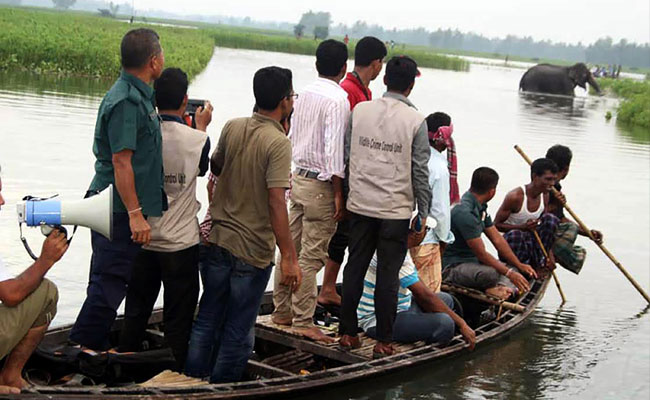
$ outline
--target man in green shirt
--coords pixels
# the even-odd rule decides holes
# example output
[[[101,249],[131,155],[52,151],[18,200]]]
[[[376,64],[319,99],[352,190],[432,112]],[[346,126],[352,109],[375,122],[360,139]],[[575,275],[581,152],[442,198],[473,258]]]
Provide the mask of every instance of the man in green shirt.
[[[95,176],[90,185],[89,196],[114,184],[113,223],[113,238],[112,242],[93,230],[91,238],[93,252],[87,296],[70,335],[70,339],[88,349],[103,350],[110,348],[108,335],[116,316],[116,311],[125,296],[134,260],[142,245],[150,242],[150,227],[146,220],[146,216],[161,216],[168,204],[163,188],[162,141],[159,118],[154,108],[154,90],[148,85],[162,74],[164,57],[157,33],[152,30],[142,28],[129,31],[123,38],[121,44],[122,74],[105,96],[99,108],[94,137],[93,150],[95,157]]]
[[[443,282],[467,287],[482,290],[489,294],[505,299],[514,294],[516,289],[525,292],[529,290],[529,283],[522,273],[528,276],[537,278],[537,274],[531,266],[520,262],[508,244],[495,227],[490,216],[487,212],[487,203],[494,197],[499,176],[492,168],[482,167],[475,170],[472,177],[470,190],[463,195],[460,203],[451,210],[451,229],[455,238],[455,242],[447,247],[443,256]],[[509,265],[503,263],[486,251],[483,241],[481,236],[484,232],[500,255]]]

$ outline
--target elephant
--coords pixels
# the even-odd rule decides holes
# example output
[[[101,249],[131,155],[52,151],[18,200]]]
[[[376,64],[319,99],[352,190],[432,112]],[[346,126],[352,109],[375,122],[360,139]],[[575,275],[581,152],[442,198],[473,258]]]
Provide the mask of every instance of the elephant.
[[[561,95],[574,96],[574,87],[579,86],[585,89],[587,83],[600,94],[600,88],[588,68],[584,63],[578,63],[569,67],[547,64],[539,64],[528,69],[522,77],[519,86],[520,90],[532,92]]]

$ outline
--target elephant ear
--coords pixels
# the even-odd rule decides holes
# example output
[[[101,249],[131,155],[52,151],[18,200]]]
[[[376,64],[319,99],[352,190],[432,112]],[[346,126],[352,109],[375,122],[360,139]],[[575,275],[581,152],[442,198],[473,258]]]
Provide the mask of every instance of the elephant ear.
[[[571,67],[569,67],[568,70],[568,75],[571,80],[576,84],[578,83],[578,73],[576,69]]]

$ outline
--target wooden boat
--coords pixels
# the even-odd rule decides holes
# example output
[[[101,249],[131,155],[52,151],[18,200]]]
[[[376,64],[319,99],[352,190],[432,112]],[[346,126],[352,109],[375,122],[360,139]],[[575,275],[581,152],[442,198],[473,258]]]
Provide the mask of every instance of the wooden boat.
[[[104,398],[137,399],[147,398],[158,399],[180,398],[187,399],[225,399],[286,398],[315,390],[321,391],[329,387],[340,388],[345,385],[399,371],[425,363],[432,363],[468,351],[466,343],[458,335],[446,346],[425,343],[399,344],[393,356],[372,360],[372,349],[375,341],[365,336],[362,348],[349,352],[339,350],[336,344],[326,345],[307,340],[286,328],[274,325],[270,320],[272,297],[268,292],[264,298],[256,326],[255,352],[248,365],[247,374],[250,380],[238,383],[214,384],[168,372],[159,373],[170,366],[170,350],[163,348],[162,331],[162,310],[156,310],[150,320],[146,343],[150,350],[128,355],[104,355],[100,360],[82,359],[70,351],[67,342],[70,326],[50,330],[25,369],[30,376],[48,375],[44,379],[54,382],[26,390],[18,398],[33,399],[54,398],[59,399]],[[531,290],[518,300],[518,311],[497,307],[497,317],[475,327],[477,347],[509,332],[524,322],[532,313],[542,298],[549,283],[549,278],[531,282]],[[319,321],[333,336],[337,325],[327,313],[320,315]],[[118,319],[112,329],[116,338],[123,321]],[[93,379],[93,373],[101,377]]]

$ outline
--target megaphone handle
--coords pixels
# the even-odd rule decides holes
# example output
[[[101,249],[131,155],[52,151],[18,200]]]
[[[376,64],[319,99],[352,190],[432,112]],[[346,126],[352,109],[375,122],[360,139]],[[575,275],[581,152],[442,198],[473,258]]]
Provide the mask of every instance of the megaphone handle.
[[[56,229],[60,231],[62,233],[67,237],[67,229],[64,227],[59,225],[55,226],[49,225],[41,225],[41,232],[44,236],[48,236]]]

